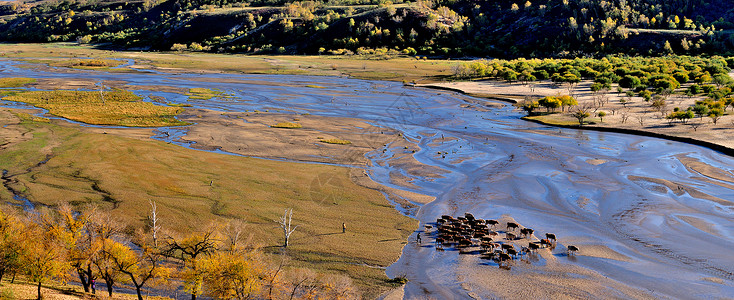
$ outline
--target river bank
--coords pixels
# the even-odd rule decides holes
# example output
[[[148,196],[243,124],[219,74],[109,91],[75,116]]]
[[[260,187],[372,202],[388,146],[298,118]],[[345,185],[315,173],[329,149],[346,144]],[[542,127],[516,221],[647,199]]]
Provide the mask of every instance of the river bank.
[[[631,98],[616,92],[608,92],[602,95],[591,91],[591,81],[582,81],[572,91],[580,106],[593,107],[595,100],[604,97],[603,105],[590,109],[591,116],[585,120],[588,124],[578,127],[578,120],[567,113],[544,114],[537,116],[527,116],[525,120],[558,127],[642,135],[690,143],[706,147],[730,155],[734,154],[734,141],[728,137],[734,135],[734,122],[731,111],[726,111],[724,116],[715,124],[709,117],[697,117],[685,123],[678,121],[671,122],[664,115],[677,107],[683,110],[706,97],[698,96],[671,95],[667,101],[667,107],[660,110],[655,109],[647,102],[636,96]],[[536,100],[546,96],[563,95],[569,93],[568,87],[551,83],[551,81],[527,84],[493,81],[465,81],[461,82],[432,83],[419,86],[449,90],[477,97],[514,103],[529,99]],[[597,114],[602,111],[606,114],[601,119]],[[625,98],[626,103],[619,102]],[[734,71],[729,75],[734,76]]]

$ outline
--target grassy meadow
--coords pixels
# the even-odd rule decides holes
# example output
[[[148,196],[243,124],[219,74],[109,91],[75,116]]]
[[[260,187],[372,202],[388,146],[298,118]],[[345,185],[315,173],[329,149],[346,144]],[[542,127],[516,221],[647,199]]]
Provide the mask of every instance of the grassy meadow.
[[[56,91],[35,91],[19,92],[5,98],[5,100],[27,103],[48,110],[50,114],[89,124],[100,125],[112,125],[136,127],[172,126],[181,125],[187,125],[187,123],[178,120],[174,117],[182,112],[184,108],[158,105],[148,102],[142,102],[140,97],[128,91],[116,90],[99,92],[95,91],[68,91],[58,90]]]
[[[22,58],[35,57],[34,61],[51,65],[73,67],[80,57],[92,57],[98,60],[123,59],[135,59],[137,64],[146,65],[172,71],[181,70],[204,72],[217,72],[255,74],[274,74],[348,76],[361,79],[382,80],[427,83],[440,81],[453,76],[452,67],[456,62],[449,60],[429,60],[403,56],[390,59],[380,59],[367,55],[354,55],[350,56],[336,55],[303,56],[285,55],[250,55],[177,52],[121,52],[97,49],[90,46],[70,43],[55,43],[53,44],[8,44],[0,45],[0,57]],[[124,69],[106,69],[115,72],[129,72]]]
[[[296,163],[247,158],[186,149],[160,141],[130,138],[111,134],[92,133],[60,121],[43,121],[16,117],[14,128],[21,128],[34,137],[11,145],[0,153],[0,169],[6,169],[13,180],[11,187],[35,203],[54,206],[63,201],[78,206],[97,205],[110,211],[114,216],[127,224],[130,230],[144,226],[150,200],[156,201],[164,229],[170,232],[184,232],[200,229],[213,222],[240,219],[246,222],[254,242],[262,247],[266,253],[276,254],[282,251],[282,230],[276,222],[286,208],[293,208],[293,225],[300,225],[291,237],[290,245],[284,253],[290,258],[290,266],[310,268],[320,272],[338,272],[350,276],[366,297],[374,297],[391,286],[383,270],[372,266],[386,267],[397,259],[408,235],[418,226],[415,220],[401,215],[392,207],[380,192],[356,185],[350,179],[350,169],[326,165]],[[0,193],[1,201],[13,201],[11,193],[4,189]],[[347,225],[347,233],[342,233],[342,221]]]

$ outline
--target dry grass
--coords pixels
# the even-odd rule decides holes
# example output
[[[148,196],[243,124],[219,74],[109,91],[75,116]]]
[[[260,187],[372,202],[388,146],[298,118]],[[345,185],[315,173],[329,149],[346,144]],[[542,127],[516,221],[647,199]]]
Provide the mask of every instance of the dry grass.
[[[82,299],[99,299],[96,297],[111,299],[137,299],[136,295],[132,294],[114,293],[112,298],[106,298],[106,291],[97,290],[97,296],[85,293],[82,288],[78,286],[62,284],[57,282],[50,281],[42,284],[41,292],[45,300],[59,300]],[[4,300],[25,299],[36,299],[37,293],[37,288],[36,283],[28,282],[22,278],[16,278],[15,282],[11,283],[7,278],[3,281],[0,287],[0,299]],[[172,299],[167,297],[151,296],[146,298],[152,300]]]
[[[28,103],[41,108],[47,109],[51,114],[72,120],[89,124],[102,125],[114,125],[136,127],[145,127],[187,125],[187,123],[175,119],[176,115],[182,112],[183,108],[156,105],[152,103],[139,101],[141,98],[128,91],[114,90],[104,92],[103,97],[99,92],[93,91],[41,91],[21,92],[7,97],[6,100]]]
[[[341,272],[350,276],[368,297],[373,297],[389,287],[384,271],[363,265],[387,266],[397,259],[408,235],[417,225],[415,220],[402,216],[391,206],[380,192],[356,185],[350,180],[349,169],[326,165],[293,163],[232,156],[186,149],[162,142],[127,138],[113,135],[84,133],[71,125],[62,126],[46,123],[23,121],[23,126],[35,137],[0,152],[0,168],[9,170],[9,174],[27,173],[15,176],[17,190],[23,190],[32,201],[46,205],[57,205],[60,196],[75,205],[98,205],[132,226],[143,226],[150,200],[156,200],[166,230],[183,232],[199,229],[210,222],[243,218],[249,225],[248,231],[267,252],[279,253],[283,234],[275,222],[286,208],[294,208],[293,223],[299,226],[291,238],[291,244],[285,253],[293,259],[292,264],[328,272]],[[44,164],[35,166],[46,157],[42,149],[50,149],[53,157]],[[347,224],[347,234],[341,234],[342,221]],[[0,194],[3,201],[12,201],[8,194]]]
[[[27,84],[31,83],[36,82],[36,79],[32,78],[0,78],[0,88],[6,88],[21,87]]]
[[[80,46],[70,43],[56,43],[52,44],[8,44],[0,45],[0,55],[5,57],[72,58],[79,56],[92,57],[96,59],[123,58],[133,58],[140,64],[154,66],[159,68],[182,69],[191,71],[260,74],[337,75],[346,75],[354,78],[427,83],[440,81],[452,75],[451,68],[456,62],[448,60],[421,60],[411,57],[401,57],[385,60],[376,60],[361,56],[336,56],[330,55],[312,56],[246,55],[198,53],[122,52],[100,50],[84,45]]]
[[[298,123],[288,122],[280,122],[278,123],[269,127],[276,128],[297,129],[304,127],[302,125]]]
[[[33,63],[39,63],[48,65],[52,67],[58,67],[88,70],[106,70],[123,64],[123,62],[118,60],[97,58],[93,59],[80,59],[54,58],[52,59],[47,58],[43,59],[23,59],[22,61]]]
[[[346,145],[351,143],[350,141],[341,139],[332,138],[330,139],[321,139],[320,142],[324,143],[333,144]]]

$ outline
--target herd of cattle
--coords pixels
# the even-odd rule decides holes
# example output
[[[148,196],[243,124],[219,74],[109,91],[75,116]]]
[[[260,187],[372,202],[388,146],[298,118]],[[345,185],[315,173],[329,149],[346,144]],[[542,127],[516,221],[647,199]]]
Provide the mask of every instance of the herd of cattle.
[[[527,246],[521,246],[518,250],[512,241],[531,239],[534,233],[532,228],[522,228],[516,223],[507,221],[503,237],[499,235],[503,232],[495,231],[500,223],[495,220],[476,219],[470,212],[456,218],[448,215],[444,215],[436,221],[436,231],[435,246],[437,250],[442,250],[446,247],[454,246],[462,253],[468,253],[475,252],[477,245],[483,258],[492,259],[501,266],[513,260],[535,252],[542,248],[556,248],[556,236],[552,233],[545,233],[545,237],[536,242],[529,241]],[[567,254],[572,255],[579,250],[577,246],[567,245]],[[430,231],[434,226],[425,224],[426,232]]]

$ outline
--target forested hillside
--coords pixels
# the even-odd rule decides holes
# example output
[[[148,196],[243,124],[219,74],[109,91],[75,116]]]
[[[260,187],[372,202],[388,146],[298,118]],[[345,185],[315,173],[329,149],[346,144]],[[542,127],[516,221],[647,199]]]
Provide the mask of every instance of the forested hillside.
[[[726,0],[608,0],[469,1],[465,0],[403,2],[357,0],[304,1],[300,2],[277,0],[206,0],[132,1],[100,0],[73,1],[46,1],[6,2],[0,5],[0,40],[18,42],[76,41],[117,47],[153,50],[183,50],[221,52],[305,54],[328,53],[338,54],[365,53],[380,55],[394,53],[457,57],[469,56],[494,57],[563,57],[594,56],[612,53],[655,55],[671,53],[682,54],[731,54],[734,50],[734,7]]]

